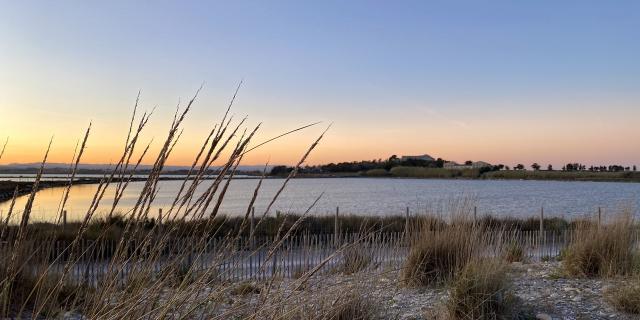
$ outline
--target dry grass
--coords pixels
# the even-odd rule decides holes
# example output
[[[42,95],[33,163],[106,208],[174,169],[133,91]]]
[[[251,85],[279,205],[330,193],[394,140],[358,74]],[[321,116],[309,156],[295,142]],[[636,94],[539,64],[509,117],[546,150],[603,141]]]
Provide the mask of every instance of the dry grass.
[[[261,288],[254,283],[246,281],[238,284],[231,290],[231,294],[234,295],[241,295],[256,294],[260,294],[261,290]]]
[[[523,246],[516,241],[511,242],[505,246],[503,256],[504,260],[510,263],[515,262],[523,262],[525,258],[525,255]]]
[[[633,274],[636,253],[634,251],[636,228],[631,214],[627,213],[619,216],[610,223],[599,226],[595,223],[582,223],[575,228],[570,244],[563,253],[563,265],[567,273],[571,275],[593,277],[598,276],[607,277]]]
[[[354,245],[342,251],[342,262],[338,270],[343,273],[348,275],[356,273],[361,271],[367,268],[371,263],[373,259],[366,249],[367,248],[362,248],[358,245]]]
[[[369,299],[357,294],[351,294],[336,302],[321,313],[320,319],[333,320],[366,320],[375,319],[377,315],[377,308]]]
[[[510,282],[506,276],[506,268],[504,264],[498,260],[494,259],[490,260],[483,259],[470,262],[457,274],[455,279],[450,286],[450,295],[447,302],[447,309],[449,314],[452,319],[514,319],[515,299],[510,290]]]
[[[634,279],[634,280],[626,282],[610,290],[605,293],[606,300],[618,310],[624,312],[635,314],[640,314],[640,279]]]
[[[25,208],[15,208],[14,215],[20,224],[8,228],[3,223],[0,245],[0,318],[54,318],[62,312],[72,310],[87,318],[104,319],[138,318],[153,319],[180,317],[218,319],[249,316],[259,318],[274,318],[286,307],[303,300],[301,290],[285,291],[273,285],[277,279],[269,279],[258,295],[257,286],[243,284],[236,288],[218,280],[221,269],[216,267],[237,253],[238,239],[247,235],[247,218],[260,189],[259,183],[247,208],[246,215],[220,234],[224,220],[219,214],[219,208],[231,181],[239,164],[246,153],[274,139],[249,147],[259,126],[242,130],[243,120],[232,126],[228,115],[231,103],[221,120],[210,132],[203,143],[169,210],[164,213],[162,225],[155,223],[149,215],[157,193],[160,174],[179,140],[184,119],[196,97],[184,108],[177,111],[156,156],[146,160],[149,145],[138,148],[141,133],[146,127],[150,114],[136,115],[137,101],[122,155],[99,185],[82,220],[66,229],[52,225],[33,225],[30,215],[37,193],[31,192]],[[84,243],[88,239],[95,240],[94,245],[109,240],[116,242],[105,257],[106,269],[94,283],[76,272],[83,269]],[[126,190],[134,172],[144,159],[154,165],[133,209],[116,218],[119,202]],[[305,213],[293,219],[293,223],[274,221],[276,239],[259,245],[269,251],[261,265],[269,265],[275,251],[299,228],[305,217]],[[240,294],[251,292],[261,297],[251,308],[241,303],[229,307],[225,299],[231,290]],[[321,139],[321,134],[306,151],[271,201],[273,203]],[[317,316],[324,318],[357,313],[360,308],[341,306],[341,312],[327,310]],[[71,177],[75,175],[90,132],[88,128],[79,151],[74,156]],[[297,288],[306,287],[306,283],[321,266],[314,266],[294,283]],[[221,163],[219,173],[211,183],[202,183],[214,163]],[[256,230],[269,225],[271,220],[265,218],[270,208],[258,214]],[[116,188],[112,204],[105,208],[105,190],[111,186]],[[222,238],[214,252],[206,251],[210,238]],[[46,154],[32,189],[37,189],[47,158]],[[112,220],[98,220],[95,213],[106,209]],[[189,246],[175,246],[176,238],[189,239]],[[70,183],[61,201],[60,212],[65,208]],[[59,238],[67,241],[63,248],[53,248]],[[205,259],[214,267],[200,268]],[[274,138],[278,138],[309,126],[304,126]],[[40,233],[37,228],[43,228],[49,232]]]
[[[445,226],[443,230],[429,231],[424,231],[412,246],[402,272],[404,281],[408,284],[414,286],[421,286],[441,283],[451,279],[454,275],[465,267],[469,261],[479,255],[487,243],[486,234],[482,229],[470,224],[458,223]]]

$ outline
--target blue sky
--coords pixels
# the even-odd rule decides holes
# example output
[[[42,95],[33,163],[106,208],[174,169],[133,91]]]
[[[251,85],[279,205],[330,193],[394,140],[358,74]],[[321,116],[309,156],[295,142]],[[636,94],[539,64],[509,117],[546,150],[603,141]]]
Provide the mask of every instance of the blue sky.
[[[640,116],[640,1],[336,1],[204,2],[191,1],[29,2],[3,1],[0,12],[0,91],[0,107],[10,115],[0,120],[0,139],[8,135],[20,148],[8,159],[18,161],[36,158],[50,135],[55,133],[59,138],[59,156],[62,161],[89,119],[96,123],[96,151],[91,161],[106,163],[111,144],[109,130],[125,128],[135,93],[142,88],[145,107],[159,106],[159,123],[149,134],[159,135],[179,98],[186,100],[204,80],[205,90],[190,125],[194,141],[217,119],[238,81],[245,80],[236,111],[240,115],[248,114],[252,120],[265,122],[265,137],[296,125],[318,120],[336,124],[312,162],[355,160],[385,157],[393,153],[429,153],[454,160],[483,159],[494,162],[549,162],[558,164],[568,161],[634,163],[640,156],[639,130],[634,120]],[[310,132],[259,153],[249,161],[260,163],[266,158],[292,163],[318,132]],[[188,162],[193,143],[186,146],[176,163]],[[73,139],[60,136],[73,131]]]

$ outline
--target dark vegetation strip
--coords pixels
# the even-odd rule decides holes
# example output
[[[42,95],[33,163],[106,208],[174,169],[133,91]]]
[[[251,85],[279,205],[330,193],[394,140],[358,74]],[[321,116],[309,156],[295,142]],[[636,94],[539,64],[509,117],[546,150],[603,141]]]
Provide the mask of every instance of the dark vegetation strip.
[[[249,236],[250,228],[246,226],[241,229],[244,217],[228,217],[220,215],[210,221],[200,220],[194,220],[172,221],[161,224],[154,218],[148,218],[138,223],[141,237],[149,232],[162,232],[158,229],[173,230],[175,237],[190,237],[207,235],[211,238],[220,238],[232,235],[238,235],[245,238]],[[427,225],[434,230],[444,229],[449,223],[443,219],[431,216],[411,216],[407,218],[399,215],[391,216],[375,216],[345,215],[338,218],[338,233],[353,233],[374,231],[385,233],[396,233],[405,231],[406,226]],[[255,230],[254,236],[258,238],[277,236],[279,230],[293,228],[292,235],[307,234],[334,234],[336,221],[334,216],[307,216],[303,218],[299,215],[266,216]],[[88,240],[103,239],[116,240],[120,239],[128,222],[123,217],[116,215],[110,218],[102,218],[96,219],[89,224],[82,238]],[[539,217],[524,218],[484,216],[477,219],[476,225],[498,230],[529,231],[539,230]],[[75,237],[81,225],[81,222],[70,222],[65,227],[51,223],[38,222],[31,223],[28,227],[33,240],[42,239],[70,240]],[[545,230],[549,232],[558,232],[569,229],[573,229],[576,225],[587,223],[583,220],[566,220],[562,218],[552,217],[544,219],[543,224]],[[17,231],[18,226],[11,225],[7,227],[7,236]],[[294,228],[294,223],[301,221]]]

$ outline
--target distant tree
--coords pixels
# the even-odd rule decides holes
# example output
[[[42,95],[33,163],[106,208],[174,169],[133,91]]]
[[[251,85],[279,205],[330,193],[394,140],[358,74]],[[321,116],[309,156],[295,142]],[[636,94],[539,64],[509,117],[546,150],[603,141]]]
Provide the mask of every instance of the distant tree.
[[[270,174],[273,175],[284,175],[290,173],[293,169],[293,167],[289,167],[282,165],[278,166],[275,166],[271,169]]]
[[[436,167],[439,168],[443,168],[446,161],[441,158],[437,158],[436,163]]]
[[[535,171],[536,171],[540,170],[541,166],[537,163],[533,163],[531,166],[531,168]]]
[[[505,165],[504,164],[500,164],[496,167],[498,167],[498,170],[502,170],[505,169]]]
[[[548,171],[553,171],[553,167],[550,163],[547,168]]]
[[[508,166],[505,166],[505,170],[510,170],[512,169]]]
[[[473,164],[473,161],[469,160],[467,160],[466,162],[465,160],[465,165],[469,166]]]
[[[395,154],[391,156],[388,160],[389,162],[393,162],[398,160],[397,154],[396,156]]]
[[[516,170],[524,170],[525,168],[523,164],[517,164],[515,167]]]
[[[636,165],[633,165],[633,170],[634,172],[638,170],[637,169]]]

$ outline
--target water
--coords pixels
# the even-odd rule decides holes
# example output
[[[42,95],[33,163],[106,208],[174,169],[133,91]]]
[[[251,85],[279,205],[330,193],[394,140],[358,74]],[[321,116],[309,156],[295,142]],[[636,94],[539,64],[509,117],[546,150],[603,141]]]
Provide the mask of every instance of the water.
[[[405,213],[406,207],[410,208],[411,213],[423,213],[454,199],[473,199],[479,215],[486,214],[521,217],[537,216],[543,206],[547,216],[563,216],[568,218],[596,213],[598,207],[602,207],[605,214],[625,208],[635,209],[640,203],[640,183],[532,181],[399,179],[385,178],[306,178],[292,180],[270,211],[271,215],[277,210],[285,212],[304,212],[319,195],[324,194],[311,213],[317,214],[331,214],[339,206],[340,212],[367,215],[400,215]],[[244,215],[258,179],[239,179],[232,182],[221,207],[221,212],[230,215]],[[50,221],[54,220],[63,190],[61,187],[39,191],[35,200],[32,216],[34,220]],[[78,185],[73,187],[66,207],[70,221],[83,216],[90,204],[97,185]],[[154,213],[159,208],[168,209],[182,181],[162,181],[158,184],[160,189],[153,206]],[[257,214],[262,214],[284,179],[266,179],[255,205]],[[116,211],[124,213],[134,205],[144,182],[132,182],[127,190]],[[98,214],[106,214],[110,208],[114,188],[110,188],[98,210]],[[18,198],[16,208],[23,209],[27,196]],[[0,213],[6,214],[9,202],[0,203]],[[213,182],[209,180],[203,183],[207,185]]]
[[[10,181],[27,182],[31,182],[35,181],[37,174],[0,174],[0,181]],[[46,174],[41,177],[41,181],[68,181],[71,175],[65,174]],[[75,178],[76,180],[88,178],[91,179],[100,179],[106,176],[103,174],[76,174]],[[186,177],[186,175],[174,174],[172,175],[161,175],[161,177],[175,179],[181,179]],[[136,174],[131,176],[136,179],[143,178],[147,179],[148,175],[145,174]],[[239,179],[244,178],[255,178],[252,176],[235,174],[235,178]],[[215,175],[205,175],[205,177],[211,177],[215,178]]]

